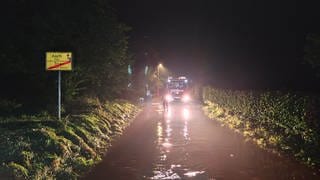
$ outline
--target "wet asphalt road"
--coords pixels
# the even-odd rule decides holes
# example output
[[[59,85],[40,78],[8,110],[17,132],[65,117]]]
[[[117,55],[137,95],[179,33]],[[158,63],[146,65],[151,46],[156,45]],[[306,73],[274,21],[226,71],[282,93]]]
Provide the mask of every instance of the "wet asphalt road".
[[[318,175],[310,169],[288,158],[278,156],[269,152],[262,150],[250,142],[246,142],[242,136],[233,132],[225,127],[221,127],[219,123],[208,119],[203,113],[199,104],[184,104],[178,103],[170,104],[168,112],[163,110],[160,104],[154,103],[146,107],[121,137],[112,146],[102,162],[93,169],[84,179],[106,179],[115,180],[122,179],[126,180],[145,179],[214,179],[218,180],[231,179],[259,180],[264,179],[320,179]]]

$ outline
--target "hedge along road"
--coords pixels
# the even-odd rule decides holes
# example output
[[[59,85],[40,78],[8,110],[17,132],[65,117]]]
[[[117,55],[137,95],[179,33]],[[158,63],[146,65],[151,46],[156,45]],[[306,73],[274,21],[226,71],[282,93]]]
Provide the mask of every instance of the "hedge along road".
[[[123,179],[127,180],[138,179],[244,179],[252,179],[256,180],[265,179],[320,179],[320,176],[308,168],[289,158],[279,156],[261,149],[250,142],[246,142],[242,136],[224,127],[221,127],[219,123],[209,119],[204,115],[199,104],[186,104],[176,103],[170,104],[168,112],[163,111],[160,103],[154,103],[146,107],[143,111],[126,131],[112,146],[102,162],[92,169],[83,179]]]

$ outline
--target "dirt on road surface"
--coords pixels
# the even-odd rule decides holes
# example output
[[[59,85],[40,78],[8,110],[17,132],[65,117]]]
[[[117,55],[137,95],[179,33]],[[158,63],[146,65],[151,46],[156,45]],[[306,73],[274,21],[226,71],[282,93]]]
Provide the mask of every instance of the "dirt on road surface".
[[[203,113],[200,105],[195,103],[191,104],[174,103],[170,104],[168,111],[163,111],[162,107],[160,103],[154,103],[146,107],[143,111],[126,131],[112,146],[102,162],[95,167],[84,179],[106,179],[115,180],[122,179],[126,180],[145,179],[210,179],[214,180],[241,179],[249,180],[272,179],[305,179],[309,180],[314,179],[320,179],[319,173],[300,164],[289,158],[279,156],[261,149],[250,142],[246,142],[244,138],[239,134],[235,133],[216,122],[207,118]]]

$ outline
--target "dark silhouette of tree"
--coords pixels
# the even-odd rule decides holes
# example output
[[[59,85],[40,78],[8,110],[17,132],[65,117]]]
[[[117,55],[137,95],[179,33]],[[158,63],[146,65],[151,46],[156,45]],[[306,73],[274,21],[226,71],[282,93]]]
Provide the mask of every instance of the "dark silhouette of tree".
[[[36,0],[30,1],[19,0],[4,2],[1,6],[1,20],[7,25],[0,30],[1,35],[0,74],[2,85],[0,98],[5,99],[14,99],[22,103],[26,106],[44,108],[44,104],[54,109],[56,98],[56,84],[57,72],[45,72],[45,52],[50,51],[71,51],[73,54],[73,72],[63,72],[63,99],[69,101],[81,96],[96,96],[102,98],[112,99],[120,97],[126,89],[128,81],[127,68],[128,64],[133,63],[127,51],[128,47],[128,37],[126,35],[130,28],[117,20],[115,12],[106,0],[94,0],[90,1],[80,0],[54,0],[46,1]]]
[[[306,38],[305,55],[304,60],[308,63],[315,69],[316,69],[317,75],[320,76],[320,34],[312,33],[313,34],[308,34]]]

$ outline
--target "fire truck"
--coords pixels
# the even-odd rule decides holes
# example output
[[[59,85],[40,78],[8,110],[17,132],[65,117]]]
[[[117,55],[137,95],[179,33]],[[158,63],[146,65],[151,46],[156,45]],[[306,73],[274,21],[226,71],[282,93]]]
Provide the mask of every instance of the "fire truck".
[[[167,92],[166,99],[168,102],[175,101],[188,102],[191,100],[189,92],[188,93],[189,87],[189,83],[187,78],[183,76],[181,76],[176,78],[170,77],[168,77],[166,85]]]

